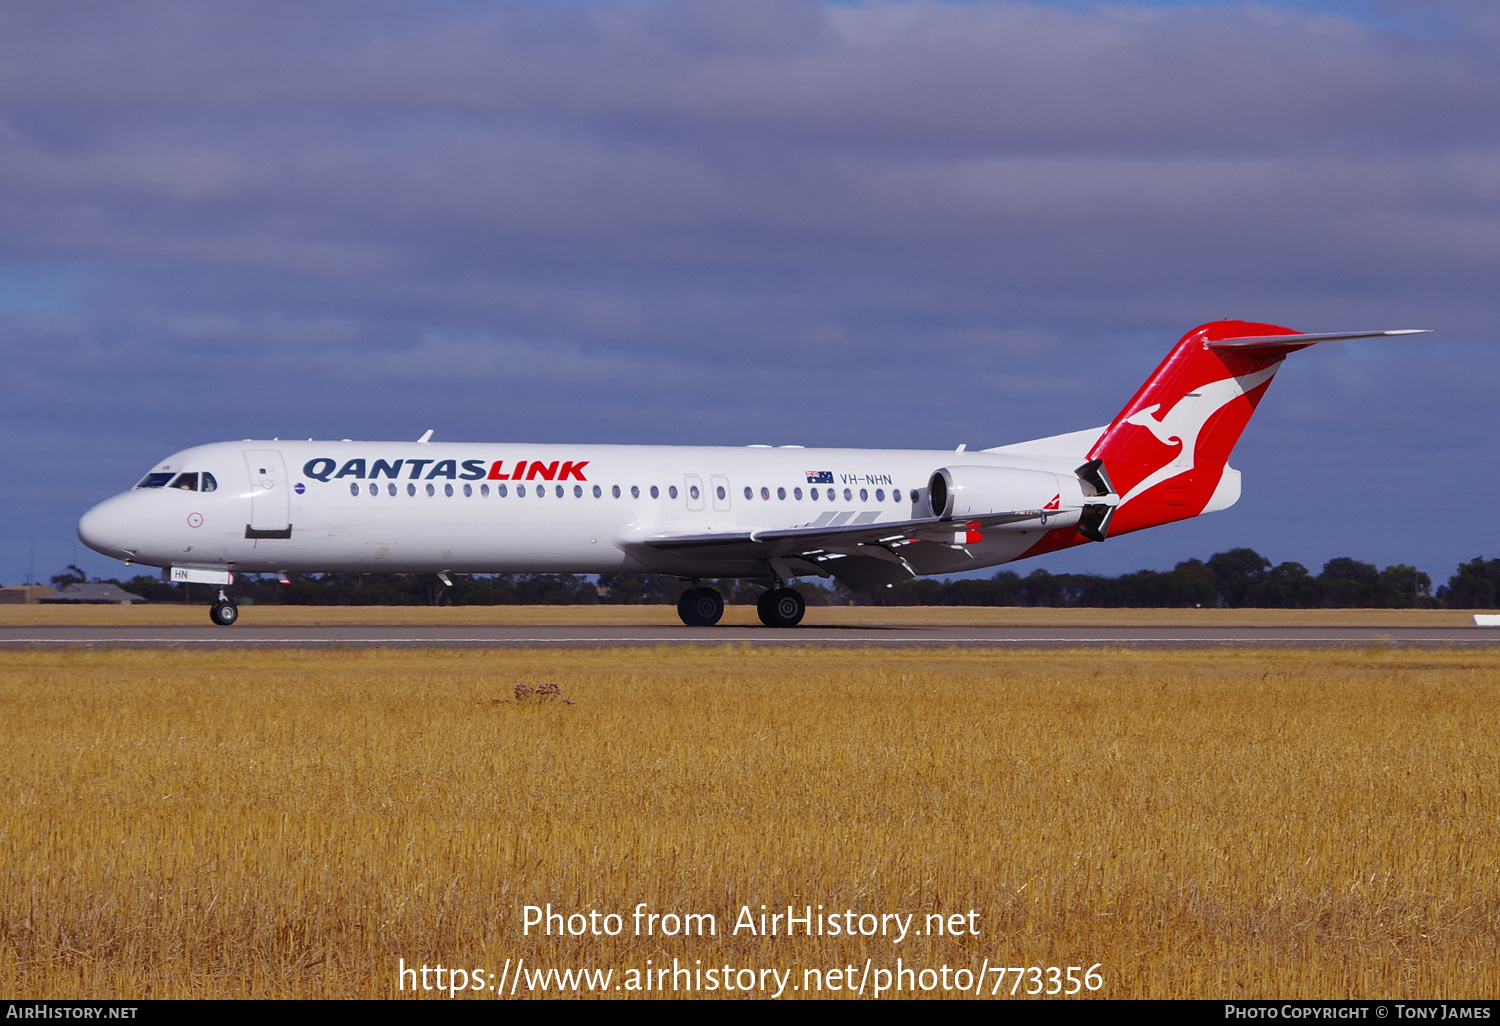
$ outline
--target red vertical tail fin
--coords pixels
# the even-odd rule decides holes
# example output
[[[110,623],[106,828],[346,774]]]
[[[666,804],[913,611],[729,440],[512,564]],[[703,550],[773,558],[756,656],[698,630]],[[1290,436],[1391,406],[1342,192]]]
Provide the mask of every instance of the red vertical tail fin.
[[[1090,460],[1099,460],[1120,501],[1107,526],[1111,535],[1197,516],[1209,508],[1224,479],[1228,457],[1287,352],[1311,343],[1291,329],[1273,325],[1239,321],[1219,321],[1197,327],[1183,337],[1111,423],[1089,453]],[[1252,339],[1256,345],[1225,348],[1212,343]],[[1277,344],[1285,335],[1298,339],[1297,343]]]
[[[1086,501],[1076,528],[1048,531],[1025,555],[1032,555],[1187,518],[1230,506],[1239,496],[1238,473],[1227,467],[1228,457],[1286,354],[1320,342],[1424,333],[1425,329],[1303,334],[1276,325],[1228,320],[1203,325],[1186,333],[1096,441],[1077,473],[1094,502]]]

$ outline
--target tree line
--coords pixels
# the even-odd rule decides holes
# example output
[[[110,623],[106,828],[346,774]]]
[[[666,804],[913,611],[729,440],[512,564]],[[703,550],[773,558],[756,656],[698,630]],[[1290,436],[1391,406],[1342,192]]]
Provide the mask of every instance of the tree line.
[[[1459,566],[1447,583],[1433,590],[1430,576],[1407,565],[1378,567],[1346,557],[1330,559],[1316,575],[1295,561],[1274,564],[1253,550],[1241,548],[1179,563],[1170,571],[1144,570],[1115,577],[1086,574],[1053,574],[1040,568],[1024,575],[1005,569],[986,579],[913,580],[861,597],[837,584],[799,582],[796,586],[811,605],[870,603],[879,605],[1093,607],[1369,608],[1495,608],[1500,605],[1500,559],[1478,558]],[[290,586],[263,575],[241,575],[231,591],[244,604],[355,605],[671,604],[689,585],[673,576],[635,574],[509,574],[453,576],[451,588],[431,574],[330,574],[293,574]],[[207,602],[215,590],[207,586],[170,584],[145,575],[114,583],[153,602]],[[712,581],[730,604],[753,604],[765,588],[756,582]],[[72,566],[50,580],[56,588],[86,580],[82,570]]]
[[[892,587],[879,601],[895,605],[990,605],[1135,608],[1197,607],[1264,608],[1418,608],[1450,605],[1452,599],[1473,595],[1473,589],[1454,589],[1459,576],[1433,594],[1430,576],[1404,564],[1384,568],[1345,557],[1333,559],[1316,576],[1300,563],[1286,562],[1275,565],[1252,549],[1242,548],[1212,555],[1207,561],[1192,559],[1178,563],[1171,571],[1144,570],[1115,577],[1084,574],[1053,574],[1039,568],[1024,576],[1003,570],[990,579],[945,581],[917,580]],[[1477,560],[1488,579],[1500,578],[1500,560]],[[1456,605],[1471,609],[1472,602],[1460,601]]]

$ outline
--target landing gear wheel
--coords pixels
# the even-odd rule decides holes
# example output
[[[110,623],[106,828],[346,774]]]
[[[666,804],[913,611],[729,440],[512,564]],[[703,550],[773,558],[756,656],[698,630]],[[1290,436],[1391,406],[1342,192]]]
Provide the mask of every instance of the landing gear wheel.
[[[210,610],[210,618],[213,623],[220,626],[231,626],[237,621],[238,615],[237,606],[231,602],[221,601],[213,604]]]
[[[782,587],[766,592],[758,601],[758,613],[762,623],[766,626],[775,628],[796,626],[802,620],[805,613],[805,599],[793,588]]]
[[[678,613],[684,624],[691,626],[713,626],[722,618],[724,605],[723,598],[716,590],[706,587],[689,589],[678,600]]]

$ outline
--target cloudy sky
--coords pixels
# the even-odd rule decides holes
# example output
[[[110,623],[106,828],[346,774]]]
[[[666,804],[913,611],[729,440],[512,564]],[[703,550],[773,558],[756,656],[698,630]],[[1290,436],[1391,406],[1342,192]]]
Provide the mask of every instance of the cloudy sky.
[[[108,577],[124,569],[75,542],[77,516],[179,447],[223,439],[286,437],[547,441],[979,448],[1106,423],[1176,339],[1198,323],[1232,316],[1310,331],[1433,328],[1418,339],[1330,344],[1291,356],[1235,452],[1246,493],[1234,510],[1040,560],[1050,570],[1120,573],[1243,545],[1317,569],[1331,556],[1416,565],[1443,582],[1460,560],[1500,556],[1500,342],[1500,7],[1491,0],[1112,3],[753,0],[139,2],[0,4],[0,421],[0,583],[24,578],[33,542],[39,579],[73,561]]]

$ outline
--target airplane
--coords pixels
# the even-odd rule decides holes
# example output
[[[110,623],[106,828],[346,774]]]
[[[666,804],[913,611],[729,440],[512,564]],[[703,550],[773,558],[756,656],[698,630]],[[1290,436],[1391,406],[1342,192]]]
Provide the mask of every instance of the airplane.
[[[1202,325],[1185,334],[1109,425],[981,450],[817,449],[791,445],[746,447],[436,443],[430,430],[415,442],[243,440],[192,447],[167,457],[130,489],[91,508],[78,523],[79,540],[106,556],[165,569],[172,581],[220,585],[209,616],[219,626],[233,625],[239,612],[224,590],[241,573],[366,572],[431,572],[450,585],[453,573],[666,573],[692,582],[677,607],[688,626],[712,626],[723,616],[723,598],[704,578],[758,580],[768,584],[757,611],[767,627],[794,627],[805,615],[804,599],[788,582],[815,574],[865,593],[916,577],[976,570],[1223,510],[1241,496],[1240,472],[1227,465],[1231,451],[1287,354],[1321,342],[1419,333],[1418,329],[1307,334],[1265,323],[1226,320]]]

